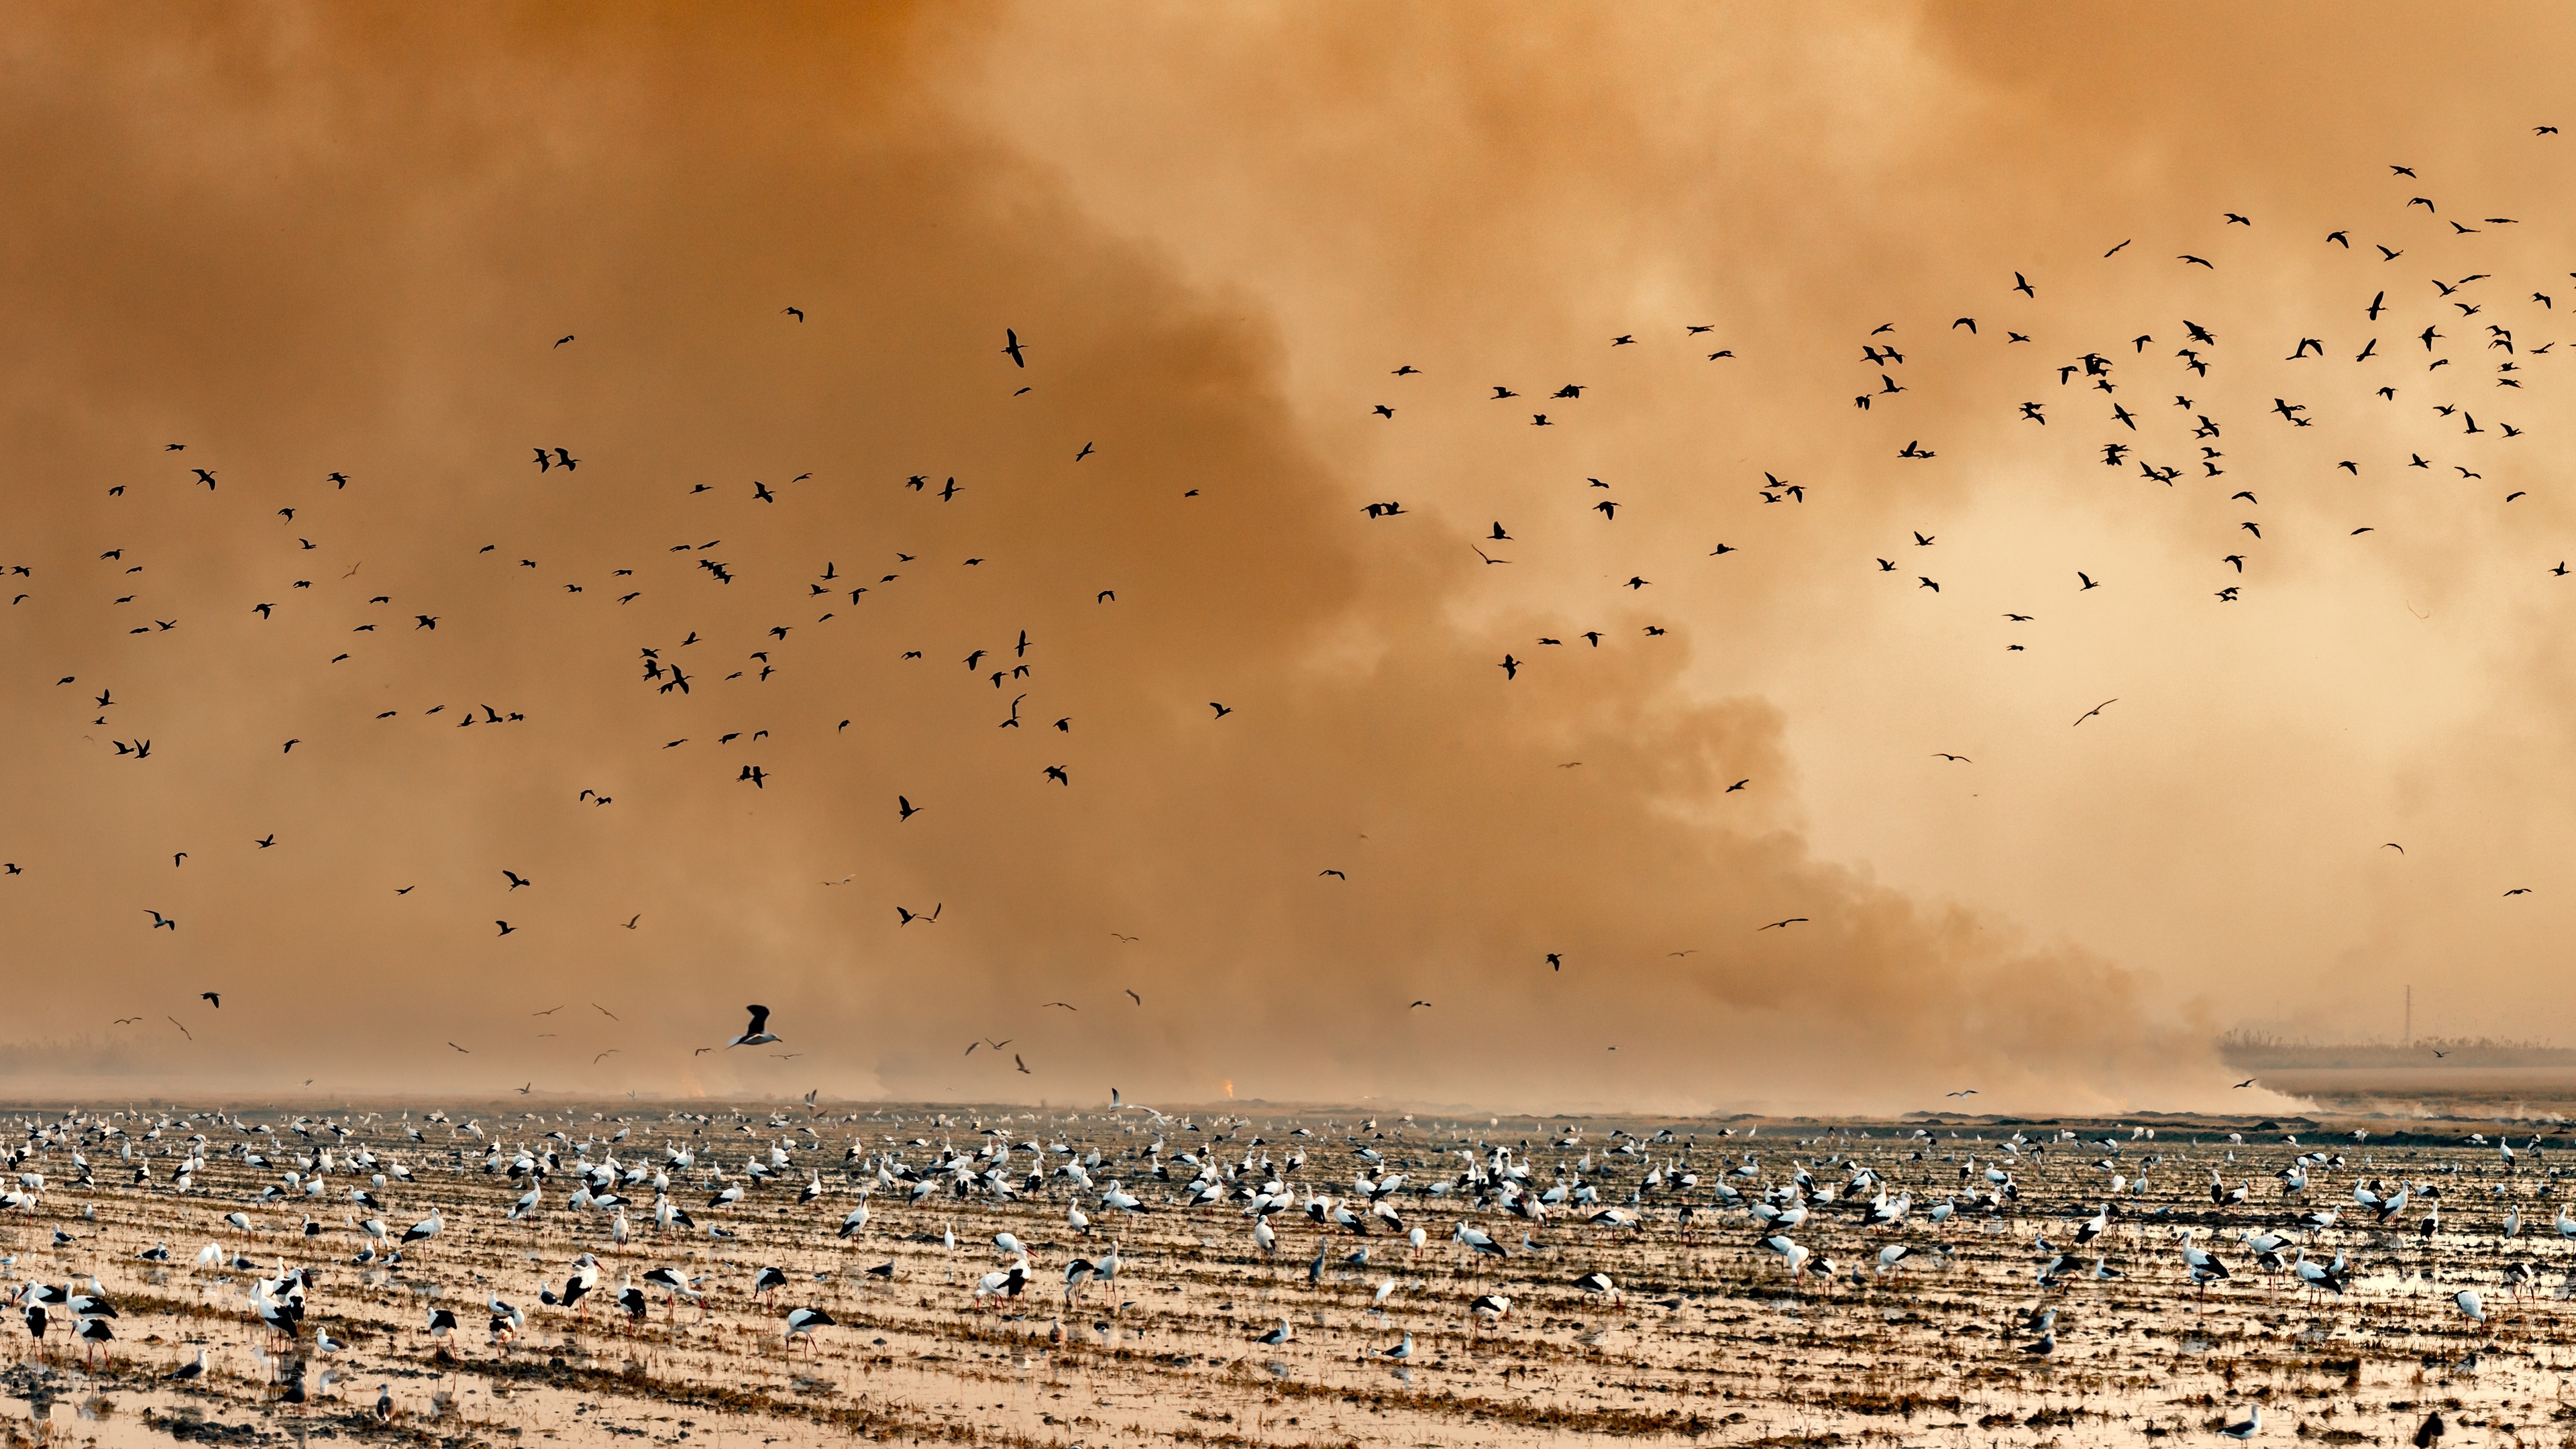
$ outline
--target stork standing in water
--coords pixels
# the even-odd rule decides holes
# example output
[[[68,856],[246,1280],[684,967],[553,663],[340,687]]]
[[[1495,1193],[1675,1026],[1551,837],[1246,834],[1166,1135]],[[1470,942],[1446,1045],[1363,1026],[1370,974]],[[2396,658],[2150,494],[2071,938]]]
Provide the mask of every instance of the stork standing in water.
[[[631,1332],[649,1319],[649,1297],[644,1291],[634,1285],[631,1274],[622,1274],[620,1289],[612,1300],[627,1316],[625,1331]]]
[[[1453,1241],[1462,1244],[1474,1254],[1496,1257],[1508,1257],[1508,1249],[1489,1235],[1462,1219],[1453,1231]]]
[[[72,1338],[79,1338],[82,1345],[82,1364],[95,1364],[95,1354],[116,1340],[116,1330],[109,1328],[107,1318],[83,1318],[72,1325]]]
[[[702,1319],[706,1317],[707,1311],[703,1294],[696,1291],[685,1276],[671,1268],[658,1266],[646,1271],[641,1278],[646,1285],[662,1289],[666,1294],[666,1310],[671,1319],[676,1320],[676,1300],[678,1296],[689,1296],[700,1306]]]
[[[406,1230],[400,1241],[400,1246],[405,1247],[427,1240],[442,1231],[445,1225],[441,1207],[434,1206],[429,1216]]]
[[[822,1310],[811,1308],[796,1308],[786,1316],[787,1345],[791,1351],[798,1341],[804,1341],[810,1354],[815,1351],[810,1334],[819,1327],[834,1326],[837,1322]]]
[[[1027,1282],[1029,1269],[1026,1259],[1022,1259],[1008,1268],[987,1273],[978,1280],[973,1290],[972,1300],[979,1313],[986,1299],[997,1296],[1017,1299]]]
[[[2181,1250],[2185,1259],[2187,1276],[2198,1290],[2205,1309],[2206,1290],[2211,1283],[2223,1281],[2230,1276],[2227,1269],[2212,1256],[2199,1248],[2193,1240],[2193,1230],[2185,1227],[2181,1234]]]
[[[541,1298],[547,1303],[575,1310],[577,1318],[586,1316],[585,1298],[597,1288],[602,1275],[594,1255],[585,1252],[575,1259],[568,1273],[564,1287],[559,1295],[541,1289]]]

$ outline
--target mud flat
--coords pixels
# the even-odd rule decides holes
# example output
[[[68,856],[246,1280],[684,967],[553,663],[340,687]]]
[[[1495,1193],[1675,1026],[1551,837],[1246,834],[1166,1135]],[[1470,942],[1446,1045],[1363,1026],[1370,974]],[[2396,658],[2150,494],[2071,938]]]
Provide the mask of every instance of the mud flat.
[[[1720,1446],[2216,1443],[2215,1425],[2260,1402],[2266,1439],[2398,1445],[2437,1407],[2458,1445],[2570,1443],[2576,1318],[2555,1151],[2518,1125],[2508,1173],[2491,1123],[2384,1136],[2342,1121],[2132,1119],[2116,1123],[1397,1119],[1348,1112],[1181,1118],[912,1109],[674,1114],[625,1106],[527,1113],[132,1112],[16,1111],[37,1206],[0,1214],[9,1281],[104,1287],[116,1337],[87,1363],[59,1308],[41,1349],[10,1311],[0,1444],[558,1444],[1477,1445],[1651,1439]],[[2334,1226],[2288,1234],[2312,1261],[2346,1260],[2344,1291],[2316,1298],[2256,1264],[2240,1235],[2288,1228],[2305,1208],[2339,1208]],[[1502,1147],[1528,1166],[1528,1193],[1588,1183],[1599,1205],[1518,1216],[1463,1174]],[[1815,1255],[1796,1281],[1759,1241],[1750,1206],[1804,1173],[1819,1187],[1793,1237]],[[1430,1240],[1420,1254],[1381,1222],[1362,1234],[1309,1219],[1310,1195],[1368,1210],[1356,1179],[1401,1177],[1384,1201]],[[247,1310],[252,1285],[285,1265],[314,1270],[300,1339],[276,1339]],[[581,1147],[649,1178],[627,1187],[628,1243],[597,1208],[568,1206]],[[440,1206],[446,1229],[392,1261],[364,1263],[353,1188],[373,1192],[394,1235]],[[641,1324],[615,1307],[621,1279],[663,1265],[699,1280],[700,1303],[654,1291]],[[1032,1274],[1020,1297],[973,1298],[1005,1231],[1026,1246]],[[575,1312],[539,1301],[585,1250],[604,1266],[602,1288]],[[960,1188],[942,1153],[993,1153],[1013,1199]],[[1264,1253],[1239,1194],[1277,1180],[1291,1198]],[[2178,1242],[2187,1228],[2232,1274],[2203,1293],[2184,1280]],[[1065,1266],[1116,1248],[1118,1273],[1067,1294]],[[510,1167],[555,1152],[536,1213],[508,1216],[532,1179]],[[653,1228],[654,1171],[696,1227]],[[837,1321],[790,1348],[782,1320],[803,1306]],[[1880,1184],[1912,1209],[1899,1226],[1868,1225]],[[2409,1203],[2383,1223],[2353,1192],[2369,1182]],[[1509,1249],[1487,1257],[1450,1241],[1464,1219]],[[2055,1308],[2054,1352],[2034,1355],[2028,1313]],[[1183,1208],[1186,1185],[1215,1163],[1219,1201]],[[171,1177],[201,1134],[205,1164],[182,1194]],[[524,1327],[492,1333],[494,1296],[524,1312]],[[186,1385],[163,1377],[204,1349],[208,1371]],[[846,1240],[836,1231],[867,1189],[869,1222]],[[2314,1150],[2302,1194],[2275,1175]],[[424,1330],[436,1306],[460,1325],[442,1342]],[[1636,1214],[1638,1227],[1585,1221],[1602,1206]],[[1134,1213],[1103,1204],[1113,1180],[1141,1201]],[[1588,1294],[1574,1280],[1598,1270],[1623,1291]],[[790,1280],[763,1298],[750,1291],[763,1266]],[[2482,1295],[2483,1324],[2454,1306],[2462,1287]],[[718,1170],[743,1199],[712,1207]],[[2516,1263],[2537,1275],[2520,1295],[2504,1283]],[[2249,1200],[2213,1202],[2212,1173]],[[2109,1228],[2077,1244],[2105,1201]],[[307,1401],[282,1397],[300,1366]],[[763,1183],[744,1167],[786,1158]]]

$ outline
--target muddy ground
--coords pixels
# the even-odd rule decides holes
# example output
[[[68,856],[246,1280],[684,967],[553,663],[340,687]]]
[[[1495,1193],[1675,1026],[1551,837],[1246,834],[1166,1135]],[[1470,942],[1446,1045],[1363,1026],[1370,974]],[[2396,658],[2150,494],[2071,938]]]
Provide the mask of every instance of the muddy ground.
[[[1348,1112],[1196,1117],[912,1109],[679,1114],[629,1105],[566,1110],[331,1113],[266,1110],[16,1111],[35,1206],[0,1212],[7,1280],[105,1288],[113,1341],[84,1346],[59,1307],[40,1346],[10,1309],[2,1443],[799,1444],[859,1441],[956,1444],[1480,1445],[1640,1436],[1710,1445],[2033,1445],[2203,1440],[2260,1403],[2263,1438],[2397,1445],[2439,1407],[2454,1445],[2576,1445],[2576,1401],[2560,1397],[2576,1348],[2555,1150],[2527,1124],[2341,1121],[2150,1118],[2041,1124],[1969,1117],[1862,1123],[1369,1117]],[[584,1143],[591,1161],[661,1172],[695,1227],[656,1231],[651,1181],[623,1188],[630,1241],[615,1243],[610,1213],[567,1205]],[[1593,1207],[1517,1217],[1460,1175],[1505,1146],[1533,1192],[1582,1182],[1638,1225],[1585,1222]],[[1796,1280],[1718,1183],[1754,1203],[1801,1170],[1838,1191],[1791,1234],[1814,1255]],[[2351,1270],[2342,1294],[2311,1300],[2236,1239],[2268,1228]],[[1310,1194],[1368,1209],[1355,1177],[1403,1174],[1387,1205],[1429,1239],[1420,1253],[1380,1221],[1364,1235],[1309,1219]],[[916,1204],[902,1176],[1000,1141],[1012,1200],[957,1195],[952,1171]],[[247,1310],[251,1284],[285,1265],[314,1270],[299,1339],[276,1338]],[[1242,1200],[1180,1207],[1185,1184],[1212,1160],[1226,1195],[1278,1178],[1290,1196],[1265,1253]],[[662,1265],[701,1280],[698,1304],[654,1291],[640,1325],[613,1302],[622,1279]],[[386,1263],[354,1223],[376,1215],[397,1235],[438,1206],[446,1228]],[[1025,1245],[1032,1274],[1020,1297],[973,1298],[976,1279],[1007,1264],[996,1232]],[[585,1250],[604,1267],[601,1289],[574,1313],[539,1301]],[[1862,1167],[1913,1203],[1903,1225],[1869,1226],[1874,1190],[1839,1192]],[[2178,1236],[2187,1228],[2232,1274],[2204,1292],[2185,1280]],[[1118,1273],[1067,1296],[1064,1267],[1116,1247]],[[512,1163],[555,1151],[534,1215],[507,1216],[532,1181]],[[790,1346],[783,1323],[790,1308],[822,1308],[836,1323]],[[2353,1193],[2373,1180],[2410,1201],[2384,1225]],[[1508,1256],[1471,1254],[1450,1239],[1463,1219],[1502,1243]],[[2292,1196],[2276,1174],[2309,1150],[2331,1155]],[[2026,1314],[2056,1308],[2054,1352],[2035,1355]],[[183,1194],[172,1179],[201,1133],[205,1163]],[[2304,1208],[2341,1208],[2331,1229],[2292,1232]],[[521,1309],[525,1324],[495,1336],[492,1297]],[[835,1232],[866,1190],[870,1221],[846,1240]],[[2075,1235],[2109,1201],[2111,1227],[2087,1247]],[[787,1158],[768,1182],[745,1181],[746,1159]],[[163,1377],[204,1350],[206,1373],[184,1384]],[[1103,1203],[1113,1179],[1140,1200],[1132,1213]],[[1993,1203],[1989,1166],[2009,1173],[2017,1195]],[[764,1298],[749,1291],[763,1266],[789,1278]],[[2529,1292],[2507,1289],[2509,1263],[2538,1270]],[[2481,1293],[2484,1323],[2454,1305],[2461,1287]],[[425,1329],[437,1306],[459,1322],[441,1341]],[[1616,1296],[1575,1286],[1588,1272],[1609,1274]],[[1470,1311],[1482,1294],[1511,1300],[1501,1317]],[[719,1170],[743,1199],[711,1208]],[[2212,1171],[2248,1201],[2213,1202]]]

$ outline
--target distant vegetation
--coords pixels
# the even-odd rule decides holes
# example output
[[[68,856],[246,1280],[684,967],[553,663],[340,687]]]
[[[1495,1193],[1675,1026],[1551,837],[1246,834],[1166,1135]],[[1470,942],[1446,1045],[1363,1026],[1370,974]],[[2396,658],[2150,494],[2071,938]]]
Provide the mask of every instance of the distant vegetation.
[[[2511,1067],[2576,1066],[2576,1048],[2560,1048],[2545,1043],[2491,1039],[2419,1038],[2411,1046],[2388,1043],[2320,1043],[2290,1040],[2270,1033],[2239,1028],[2223,1035],[2218,1042],[2222,1058],[2230,1067],[2245,1070],[2311,1068],[2464,1067]]]

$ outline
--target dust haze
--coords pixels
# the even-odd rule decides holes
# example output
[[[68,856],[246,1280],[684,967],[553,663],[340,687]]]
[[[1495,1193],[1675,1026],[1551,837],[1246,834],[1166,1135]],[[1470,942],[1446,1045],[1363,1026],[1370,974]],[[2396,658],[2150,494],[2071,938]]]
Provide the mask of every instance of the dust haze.
[[[2560,19],[2496,14],[2487,33],[2209,12],[2201,27],[1859,7],[1822,22],[1709,7],[1535,12],[997,8],[892,12],[490,8],[467,17],[283,8],[33,13],[7,37],[3,553],[8,739],[0,887],[21,1079],[69,1091],[438,1089],[1051,1099],[1400,1099],[1516,1106],[1904,1110],[1972,1085],[1995,1107],[2225,1106],[2210,1036],[2229,1023],[2386,1035],[2411,981],[2421,1028],[2539,1037],[2567,1025],[2535,989],[2566,916],[2565,499],[2548,353],[2565,162],[2548,123]],[[2523,385],[2497,405],[2479,327],[2512,325]],[[2423,281],[2495,275],[2473,319]],[[2113,359],[2113,395],[2056,375],[2085,352]],[[2207,378],[2178,362],[2186,318],[2217,336]],[[757,999],[783,1043],[724,1049]],[[2199,474],[2199,416],[2221,423],[2224,478]],[[2429,382],[2419,328],[2465,335]],[[2518,427],[2468,438],[2435,403]]]

